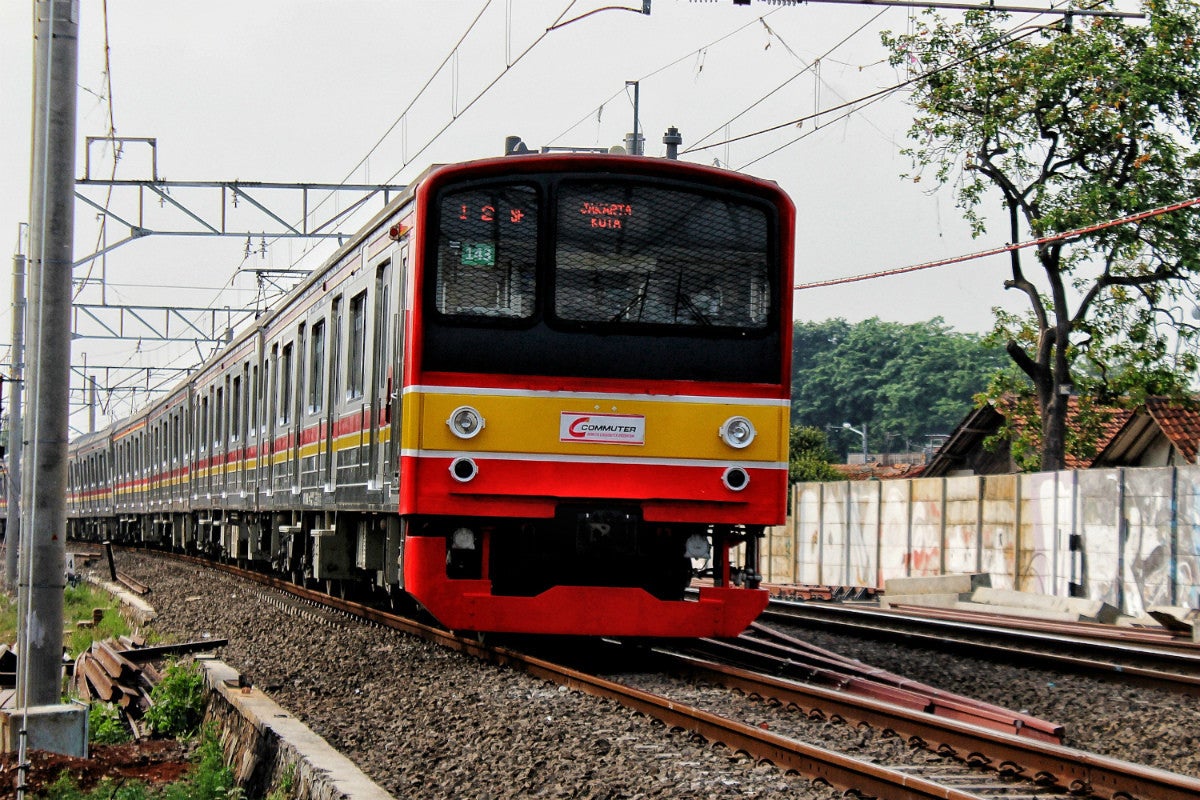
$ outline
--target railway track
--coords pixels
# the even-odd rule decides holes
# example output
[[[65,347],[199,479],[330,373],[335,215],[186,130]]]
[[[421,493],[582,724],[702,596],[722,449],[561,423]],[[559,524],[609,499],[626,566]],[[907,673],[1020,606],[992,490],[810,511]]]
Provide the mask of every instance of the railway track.
[[[1084,623],[1053,623],[1010,617],[995,617],[976,613],[921,609],[885,610],[870,606],[810,603],[773,603],[759,620],[851,634],[873,639],[889,639],[946,650],[1041,665],[1157,689],[1193,695],[1200,693],[1200,645],[1171,632]]]
[[[288,598],[272,601],[320,624],[342,624],[342,613],[414,635],[497,664],[507,665],[568,688],[608,699],[732,749],[841,789],[882,798],[962,798],[1004,796],[1132,798],[1150,800],[1200,797],[1200,780],[1106,759],[1031,738],[1001,733],[908,708],[819,687],[811,687],[738,668],[707,663],[695,656],[679,656],[679,670],[695,674],[702,669],[712,683],[795,710],[805,718],[843,720],[901,736],[910,747],[921,747],[930,754],[928,764],[889,767],[856,758],[717,713],[538,656],[451,633],[359,603],[331,597],[287,582],[227,565],[209,565],[287,593]]]

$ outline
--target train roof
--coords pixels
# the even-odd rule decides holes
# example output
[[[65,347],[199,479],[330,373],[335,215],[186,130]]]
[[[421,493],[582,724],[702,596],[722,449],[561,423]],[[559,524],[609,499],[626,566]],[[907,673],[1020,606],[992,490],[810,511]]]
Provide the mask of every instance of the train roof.
[[[781,198],[790,205],[790,200],[775,182],[723,168],[663,158],[603,153],[552,152],[505,155],[461,162],[434,164],[424,170],[322,263],[223,347],[200,363],[189,377],[176,384],[169,395],[120,420],[115,420],[103,431],[83,435],[72,441],[72,448],[85,447],[96,439],[110,435],[122,436],[144,423],[159,407],[171,402],[180,388],[203,378],[206,373],[266,329],[308,291],[322,281],[373,234],[412,201],[421,186],[437,176],[453,176],[458,173],[472,171],[486,177],[520,172],[513,167],[534,165],[549,172],[568,172],[577,170],[586,164],[589,169],[608,166],[624,174],[662,175],[705,174],[718,186],[742,188],[757,187]]]

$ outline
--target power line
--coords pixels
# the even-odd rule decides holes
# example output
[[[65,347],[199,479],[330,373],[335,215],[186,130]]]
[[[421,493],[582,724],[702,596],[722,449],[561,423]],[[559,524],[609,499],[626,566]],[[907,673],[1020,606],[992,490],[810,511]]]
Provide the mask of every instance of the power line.
[[[697,140],[691,149],[696,149],[708,139],[719,131],[737,120],[784,88],[792,82],[812,70],[814,66],[847,43],[887,12],[888,9],[882,9],[876,14],[819,56],[813,62],[805,63],[783,40],[777,33],[766,24],[765,17],[759,20],[769,33],[780,41],[790,54],[804,65],[802,69],[749,105],[728,120]]]
[[[743,24],[712,41],[700,47],[692,49],[678,58],[638,78],[638,82],[643,82],[724,41],[761,22],[782,9],[776,9],[753,20]],[[587,114],[560,133],[550,139],[547,143],[552,144],[560,140],[578,126],[602,113],[604,106],[625,93],[625,87],[620,88],[601,103],[598,107],[591,109]]]
[[[1191,199],[1060,233],[972,253],[909,266],[845,277],[807,283],[793,286],[794,291],[848,284],[915,272],[1044,245],[1069,239],[1106,229],[1136,222],[1200,205],[1200,196]]]
[[[436,142],[438,138],[468,111],[526,56],[552,32],[583,17],[561,22],[574,5],[576,0],[571,0],[551,25],[547,28],[524,50],[514,59],[509,61],[506,53],[506,65],[502,71],[462,108],[455,107],[450,120],[433,134],[411,157],[402,152],[400,165],[384,183],[390,183],[417,158]],[[492,1],[487,0],[483,8],[446,57],[433,72],[416,96],[354,169],[364,163],[370,155],[406,118],[409,111],[448,62],[453,60],[463,42]],[[305,250],[296,258],[291,261],[290,266],[294,267],[306,257],[311,250]]]

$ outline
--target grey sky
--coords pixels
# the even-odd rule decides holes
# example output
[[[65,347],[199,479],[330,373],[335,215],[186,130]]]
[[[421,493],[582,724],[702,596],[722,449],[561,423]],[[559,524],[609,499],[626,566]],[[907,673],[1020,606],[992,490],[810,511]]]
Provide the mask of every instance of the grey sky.
[[[776,6],[654,0],[652,15],[606,10],[546,32],[556,20],[570,20],[608,3],[465,0],[461,2],[276,0],[187,2],[108,0],[113,114],[117,135],[157,138],[159,175],[175,180],[405,181],[432,163],[498,155],[507,134],[519,134],[531,145],[616,145],[633,124],[632,96],[624,82],[640,79],[641,119],[649,155],[662,155],[662,132],[673,124],[684,134],[684,159],[726,165],[781,183],[798,208],[797,283],[865,273],[972,252],[1005,243],[1003,231],[972,241],[948,191],[900,179],[910,164],[901,153],[910,112],[899,93],[847,115],[841,111],[727,145],[687,153],[705,136],[708,143],[759,131],[869,94],[903,77],[886,63],[877,32],[906,27],[907,10],[838,5]],[[1003,303],[1004,260],[991,258],[889,279],[796,293],[796,317],[804,319],[880,317],[908,323],[941,315],[958,330],[983,331],[990,325],[990,307]],[[244,260],[244,241],[185,239],[139,240],[107,258],[108,302],[237,306],[254,300],[254,279],[235,273]],[[12,254],[28,205],[32,2],[0,3],[0,143],[0,238]],[[102,3],[82,0],[78,137],[105,135],[108,128]],[[94,363],[151,364],[195,360],[195,347],[128,346],[86,340],[75,344]],[[246,263],[285,268],[299,261],[303,246],[282,241]],[[94,251],[98,237],[95,211],[78,211],[76,258]],[[131,147],[119,166],[118,177],[148,177],[146,151]],[[0,341],[8,342],[11,319],[8,279],[0,280]],[[360,168],[353,169],[410,104],[411,110]],[[105,175],[112,169],[105,150],[95,149],[92,174]],[[433,74],[483,8],[482,17],[439,74]],[[81,298],[97,303],[99,290],[89,288]],[[110,226],[110,241],[127,234]]]

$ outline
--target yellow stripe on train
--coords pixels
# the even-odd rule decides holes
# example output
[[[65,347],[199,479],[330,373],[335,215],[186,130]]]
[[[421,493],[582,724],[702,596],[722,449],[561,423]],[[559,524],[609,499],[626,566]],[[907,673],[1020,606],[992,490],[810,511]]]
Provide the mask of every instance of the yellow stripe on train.
[[[735,456],[740,462],[787,462],[788,402],[734,398],[711,399],[638,396],[503,392],[490,395],[487,391],[408,391],[403,402],[402,445],[405,451],[464,451],[577,455],[626,455],[650,458],[727,459]],[[730,417],[744,417],[753,425],[756,435],[750,445],[736,449],[721,439],[720,431]],[[474,408],[483,419],[483,428],[467,439],[454,434],[448,420],[463,407]]]

